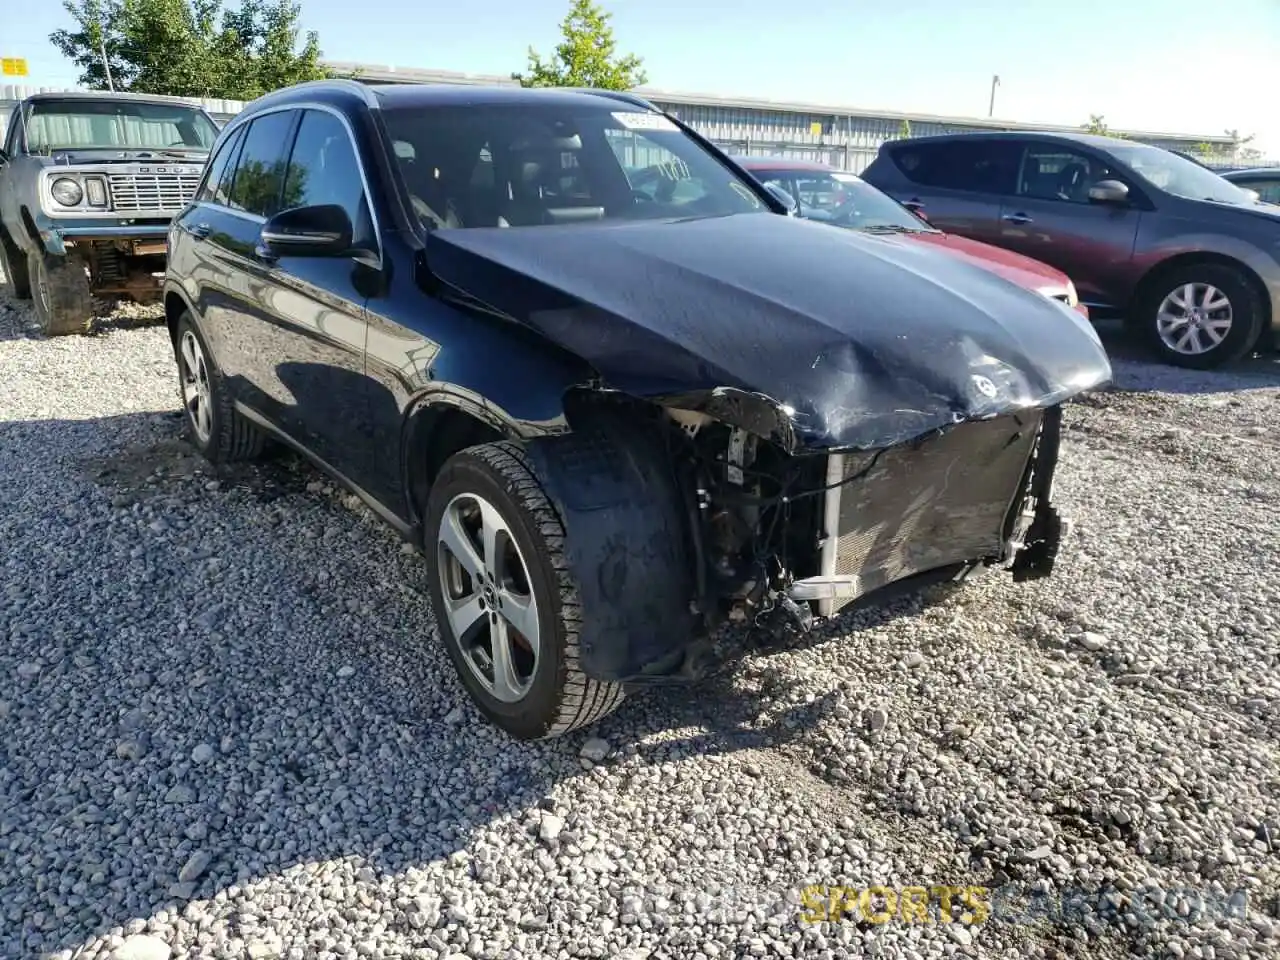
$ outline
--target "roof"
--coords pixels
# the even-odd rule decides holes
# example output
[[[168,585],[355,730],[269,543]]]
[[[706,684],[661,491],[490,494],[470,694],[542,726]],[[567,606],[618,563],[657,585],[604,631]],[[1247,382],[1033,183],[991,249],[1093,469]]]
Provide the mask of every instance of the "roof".
[[[642,101],[622,96],[610,96],[604,92],[597,93],[577,88],[528,88],[505,86],[394,83],[374,85],[367,87],[383,106],[394,107],[441,106],[453,104],[475,106],[514,106],[538,103],[561,107],[598,108],[605,105],[606,98],[618,108],[639,107]]]
[[[1263,178],[1280,178],[1280,165],[1270,167],[1259,167],[1229,170],[1224,172],[1218,171],[1219,175],[1229,180]]]
[[[968,141],[976,139],[1005,139],[1012,135],[1020,137],[1032,136],[1045,139],[1077,143],[1102,149],[1136,145],[1134,141],[1115,137],[1102,136],[1079,132],[1048,130],[1041,130],[1008,131],[986,130],[911,137],[909,143],[926,143],[960,141]],[[1147,146],[1139,142],[1138,146]]]
[[[666,90],[644,86],[633,89],[633,93],[657,105],[701,105],[809,115],[816,117],[855,117],[985,128],[996,130],[1068,132],[1077,128],[1066,125],[972,117],[884,110],[846,105],[821,104]],[[452,71],[348,62],[325,61],[325,65],[339,74],[349,74],[366,83],[377,84],[387,81],[419,84],[500,86],[513,87],[517,83],[508,76],[464,73]],[[1124,129],[1116,132],[1138,139],[1231,145],[1233,141],[1228,136]]]
[[[186,98],[147,94],[86,90],[53,92],[46,91],[30,94],[24,98],[25,102],[63,101],[74,100],[99,100],[184,106],[204,109]]]

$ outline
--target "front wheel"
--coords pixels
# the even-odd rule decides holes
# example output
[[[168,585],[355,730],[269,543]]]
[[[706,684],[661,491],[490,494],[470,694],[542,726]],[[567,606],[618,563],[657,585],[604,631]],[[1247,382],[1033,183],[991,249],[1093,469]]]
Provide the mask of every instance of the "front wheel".
[[[93,317],[93,302],[88,274],[84,263],[73,257],[53,257],[40,252],[32,252],[27,260],[37,326],[44,336],[60,336],[86,332]]]
[[[466,690],[489,720],[518,740],[532,740],[556,737],[597,721],[615,709],[623,699],[622,685],[594,680],[581,671],[579,646],[580,612],[577,587],[567,571],[565,530],[521,448],[507,441],[468,448],[449,459],[432,486],[425,510],[424,527],[434,568],[428,582],[439,634]]]
[[[1205,263],[1185,265],[1167,273],[1150,286],[1139,304],[1135,318],[1152,350],[1167,363],[1187,368],[1209,369],[1240,360],[1253,349],[1261,333],[1264,311],[1259,293],[1238,268],[1223,264]]]

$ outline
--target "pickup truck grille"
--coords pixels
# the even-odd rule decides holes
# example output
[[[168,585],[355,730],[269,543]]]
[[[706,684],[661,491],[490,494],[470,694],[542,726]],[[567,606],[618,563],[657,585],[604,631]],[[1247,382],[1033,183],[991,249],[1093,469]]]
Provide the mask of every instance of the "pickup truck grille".
[[[200,178],[199,173],[190,175],[164,173],[160,174],[113,174],[108,177],[112,208],[118,212],[153,211],[176,212],[184,207],[193,197]]]
[[[865,593],[917,574],[961,562],[977,560],[1001,553],[1006,521],[1024,482],[1043,412],[1031,410],[986,420],[963,423],[936,437],[884,450],[869,473],[838,488],[834,574],[859,576]],[[853,453],[843,456],[840,470],[847,479],[867,469],[874,454]]]

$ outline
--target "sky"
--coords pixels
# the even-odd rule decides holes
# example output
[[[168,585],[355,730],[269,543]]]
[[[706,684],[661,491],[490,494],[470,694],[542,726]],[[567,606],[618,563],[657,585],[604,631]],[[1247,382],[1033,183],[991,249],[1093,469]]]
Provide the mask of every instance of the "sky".
[[[650,88],[896,111],[984,117],[988,112],[992,75],[999,75],[994,114],[997,119],[1077,125],[1100,113],[1112,128],[1204,135],[1236,129],[1271,158],[1280,160],[1280,0],[925,0],[804,0],[794,5],[776,0],[605,0],[621,51],[642,55]],[[525,68],[527,46],[551,53],[569,0],[300,0],[302,28],[318,31],[325,59],[503,75]],[[48,33],[70,22],[59,0],[2,0],[23,9],[22,18],[0,15],[0,56],[28,59],[31,85],[73,85],[77,71],[48,43]]]

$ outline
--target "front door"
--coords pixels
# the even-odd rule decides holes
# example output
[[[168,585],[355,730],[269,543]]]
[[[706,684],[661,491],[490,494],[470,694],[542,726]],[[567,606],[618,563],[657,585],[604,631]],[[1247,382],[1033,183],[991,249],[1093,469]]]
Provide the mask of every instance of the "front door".
[[[1120,175],[1094,153],[1048,142],[1028,144],[1023,153],[1015,195],[1002,203],[998,244],[1060,269],[1071,278],[1084,302],[1094,306],[1113,307],[1127,296],[1125,288],[1142,213],[1136,205],[1100,204],[1089,200],[1089,187],[1105,179],[1121,180],[1134,192],[1136,186]]]

